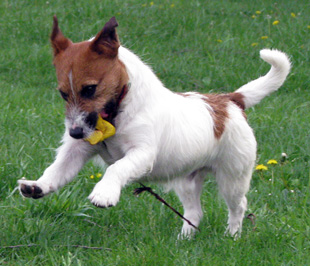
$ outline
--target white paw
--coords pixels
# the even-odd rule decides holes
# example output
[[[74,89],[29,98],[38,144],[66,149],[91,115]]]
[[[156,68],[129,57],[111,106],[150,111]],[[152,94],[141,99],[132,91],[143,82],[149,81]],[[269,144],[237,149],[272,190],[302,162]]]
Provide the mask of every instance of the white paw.
[[[104,179],[103,179],[98,183],[97,183],[91,194],[90,194],[88,198],[91,202],[93,204],[98,207],[102,207],[102,208],[115,206],[118,202],[120,197],[121,188],[120,184],[112,180]]]
[[[241,221],[236,221],[234,222],[230,222],[227,228],[226,227],[225,235],[231,234],[229,235],[235,239],[235,240],[241,237],[242,225],[242,221],[240,222]]]
[[[40,185],[38,181],[25,180],[27,179],[23,178],[19,180],[18,179],[19,189],[21,194],[25,197],[30,197],[36,199],[40,198],[44,196],[49,193],[49,190],[47,185],[41,184]]]
[[[196,229],[191,225],[186,222],[184,222],[181,232],[178,236],[179,241],[180,240],[187,239],[192,239],[194,236],[197,230],[198,229]]]

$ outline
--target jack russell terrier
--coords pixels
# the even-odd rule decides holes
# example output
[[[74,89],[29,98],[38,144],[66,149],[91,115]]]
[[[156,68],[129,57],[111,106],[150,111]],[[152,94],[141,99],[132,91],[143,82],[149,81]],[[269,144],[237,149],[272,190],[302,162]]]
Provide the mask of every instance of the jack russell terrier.
[[[244,110],[257,104],[265,97],[279,88],[283,83],[290,70],[290,59],[281,51],[264,49],[260,51],[261,58],[272,66],[267,74],[244,85],[233,93],[223,94],[203,94],[195,92],[175,93],[166,88],[150,68],[135,54],[120,44],[116,29],[118,24],[115,18],[111,18],[94,38],[78,43],[74,43],[63,35],[55,15],[51,37],[54,56],[53,62],[55,66],[58,82],[58,90],[66,103],[65,133],[55,160],[37,181],[22,179],[18,181],[20,191],[23,196],[37,199],[57,190],[71,181],[78,173],[87,161],[96,156],[104,163],[109,165],[102,179],[98,182],[89,196],[89,200],[96,206],[101,207],[115,206],[119,201],[122,188],[131,182],[141,181],[156,182],[164,185],[168,190],[173,189],[178,196],[184,208],[184,216],[197,227],[203,215],[200,200],[204,179],[208,173],[213,173],[221,194],[225,200],[229,211],[227,231],[233,236],[241,233],[242,223],[247,206],[246,194],[248,190],[256,157],[256,141],[252,130],[247,121]],[[97,143],[90,143],[89,139],[95,132],[99,132],[97,126],[99,118],[116,130],[107,138]],[[180,235],[189,236],[196,230],[185,221]]]

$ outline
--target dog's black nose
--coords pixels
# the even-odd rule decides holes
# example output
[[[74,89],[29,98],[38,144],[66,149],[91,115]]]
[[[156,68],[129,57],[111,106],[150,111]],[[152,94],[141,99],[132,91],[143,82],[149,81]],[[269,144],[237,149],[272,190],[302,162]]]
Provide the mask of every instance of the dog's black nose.
[[[74,127],[76,128],[71,128],[69,132],[70,136],[76,139],[80,139],[84,137],[83,130],[83,128],[79,127]]]

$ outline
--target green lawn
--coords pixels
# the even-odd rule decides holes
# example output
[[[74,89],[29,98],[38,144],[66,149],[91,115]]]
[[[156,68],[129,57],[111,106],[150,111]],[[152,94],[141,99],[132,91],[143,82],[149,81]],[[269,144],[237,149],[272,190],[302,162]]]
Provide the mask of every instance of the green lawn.
[[[155,1],[67,0],[1,0],[0,5],[0,233],[0,265],[310,265],[310,95],[309,90],[310,18],[310,2],[285,0],[276,2],[267,0],[253,1],[235,1],[169,0]],[[38,179],[44,170],[52,161],[64,130],[64,104],[56,90],[56,81],[49,39],[53,14],[57,14],[62,32],[75,42],[85,40],[96,34],[110,17],[115,15],[119,23],[118,32],[122,43],[139,55],[150,65],[166,85],[174,91],[231,92],[245,83],[264,74],[270,67],[259,58],[259,50],[263,48],[274,48],[284,51],[291,57],[293,68],[284,86],[257,106],[247,111],[249,121],[255,131],[258,143],[258,155],[257,164],[268,165],[268,171],[255,171],[248,196],[249,209],[246,214],[254,213],[256,217],[254,226],[248,218],[244,220],[242,237],[236,241],[224,235],[227,216],[226,205],[218,195],[214,179],[207,180],[202,198],[204,215],[199,232],[193,240],[176,241],[182,222],[178,217],[149,194],[144,194],[138,198],[131,193],[139,185],[133,184],[124,189],[119,204],[114,208],[98,209],[86,199],[98,179],[90,176],[104,171],[88,163],[74,181],[56,193],[39,200],[23,199],[15,189],[17,180],[24,176],[30,179]],[[181,205],[173,193],[165,194],[159,187],[151,186],[176,208],[181,211]],[[288,159],[280,164],[282,151],[288,155]],[[266,164],[271,158],[280,162],[274,166]]]

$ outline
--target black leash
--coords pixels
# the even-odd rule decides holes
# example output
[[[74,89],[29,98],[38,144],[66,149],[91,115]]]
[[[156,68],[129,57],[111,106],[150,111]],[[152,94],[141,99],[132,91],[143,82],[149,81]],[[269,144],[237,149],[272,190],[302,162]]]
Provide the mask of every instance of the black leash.
[[[151,187],[147,187],[145,186],[141,183],[138,183],[142,186],[140,188],[136,188],[134,191],[134,195],[138,196],[140,194],[145,191],[149,192],[151,194],[157,199],[161,202],[168,207],[180,217],[184,220],[191,226],[200,231],[200,229],[193,224],[180,213],[171,206],[162,198],[156,193],[154,192],[153,191]]]

